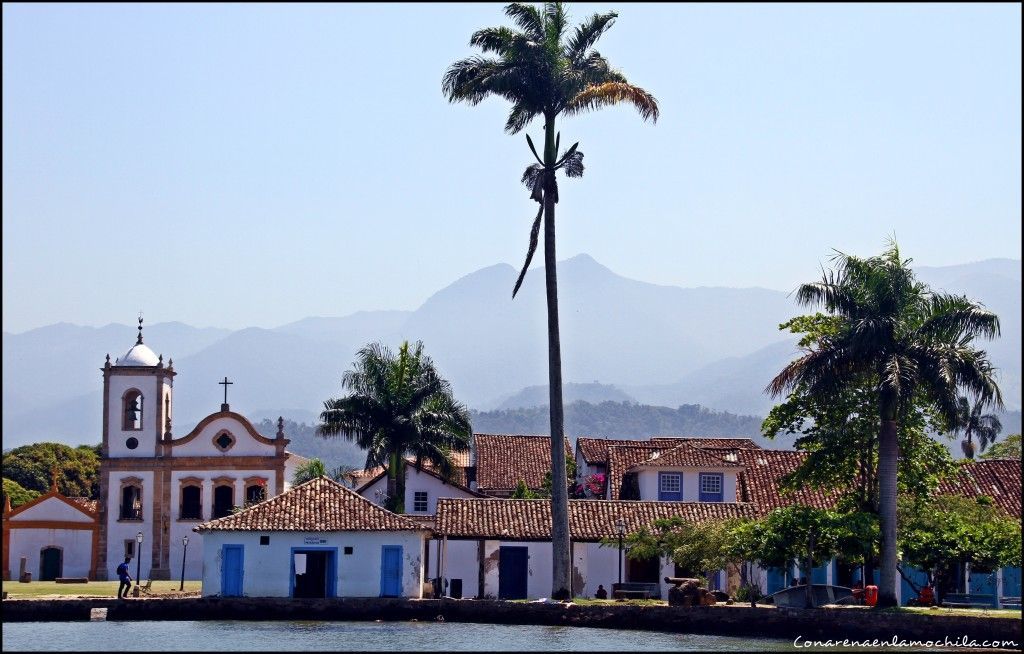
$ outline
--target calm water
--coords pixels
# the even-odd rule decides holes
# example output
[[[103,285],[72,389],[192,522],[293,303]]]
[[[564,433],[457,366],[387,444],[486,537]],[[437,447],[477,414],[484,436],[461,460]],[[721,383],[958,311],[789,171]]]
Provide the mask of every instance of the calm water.
[[[2,626],[3,650],[66,651],[259,651],[305,650],[317,651],[390,650],[447,651],[541,651],[550,650],[595,652],[638,651],[720,650],[747,651],[793,650],[789,641],[585,628],[457,623],[279,622],[183,621],[152,621],[148,622],[63,622],[7,623]]]

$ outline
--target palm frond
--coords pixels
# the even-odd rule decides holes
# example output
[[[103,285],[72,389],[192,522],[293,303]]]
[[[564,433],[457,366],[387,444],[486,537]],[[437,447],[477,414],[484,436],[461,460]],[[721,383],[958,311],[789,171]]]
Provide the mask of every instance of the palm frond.
[[[606,82],[601,84],[593,85],[587,87],[568,102],[564,110],[565,115],[573,115],[586,111],[593,110],[626,102],[632,104],[637,110],[643,120],[651,120],[656,123],[659,113],[659,108],[656,99],[642,88],[623,82]]]
[[[539,231],[543,214],[543,203],[541,202],[531,230],[529,246],[525,261],[514,287],[512,297],[515,297],[524,279],[535,252],[538,242]]]
[[[586,53],[599,39],[603,33],[613,25],[618,15],[615,11],[603,14],[595,13],[583,23],[576,27],[574,34],[567,42],[564,53],[567,58],[574,61],[580,60]]]
[[[564,169],[567,176],[573,178],[582,177],[584,170],[583,160],[584,154],[578,150],[568,155],[563,161],[562,166]]]
[[[545,38],[544,24],[544,20],[540,12],[535,6],[525,3],[511,3],[504,8],[505,14],[510,18],[533,39],[537,41],[541,41]]]

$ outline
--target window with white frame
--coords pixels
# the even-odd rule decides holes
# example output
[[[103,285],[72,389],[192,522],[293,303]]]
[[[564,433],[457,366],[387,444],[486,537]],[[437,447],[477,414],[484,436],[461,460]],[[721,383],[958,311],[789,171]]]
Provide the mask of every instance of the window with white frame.
[[[658,501],[682,501],[682,473],[671,473],[659,472],[658,497]]]
[[[413,511],[418,512],[428,512],[428,491],[414,491]]]
[[[720,502],[724,501],[724,495],[723,491],[724,483],[724,477],[723,473],[700,473],[699,478],[699,500],[709,502]]]

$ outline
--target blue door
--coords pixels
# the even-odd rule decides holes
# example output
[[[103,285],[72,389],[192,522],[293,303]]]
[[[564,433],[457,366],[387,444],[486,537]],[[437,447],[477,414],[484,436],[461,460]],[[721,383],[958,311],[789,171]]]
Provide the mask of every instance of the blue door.
[[[399,597],[402,593],[402,554],[403,550],[402,546],[382,546],[381,579],[381,597]]]
[[[1021,567],[1015,567],[1013,568],[1003,568],[1003,587],[1002,596],[1007,597],[1020,597],[1022,592],[1021,575]]]
[[[972,571],[970,577],[970,586],[971,594],[978,594],[991,595],[993,608],[996,604],[996,576],[995,572],[976,572]]]
[[[767,570],[766,589],[766,594],[771,594],[786,587],[787,583],[785,570],[780,568],[770,568]]]
[[[811,574],[811,583],[816,584],[827,584],[827,572],[828,564],[822,564],[824,565],[812,569]]]
[[[226,597],[240,597],[243,593],[243,568],[244,550],[242,545],[222,545],[222,573],[221,596]]]
[[[527,595],[528,563],[528,548],[524,546],[500,546],[499,551],[499,599],[525,599]]]

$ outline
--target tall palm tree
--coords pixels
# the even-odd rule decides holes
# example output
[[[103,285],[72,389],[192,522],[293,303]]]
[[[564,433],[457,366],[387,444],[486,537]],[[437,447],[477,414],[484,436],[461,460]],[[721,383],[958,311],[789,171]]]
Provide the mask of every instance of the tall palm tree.
[[[976,402],[972,407],[966,397],[960,397],[958,403],[958,417],[957,430],[964,435],[961,445],[965,457],[973,460],[976,450],[973,439],[976,435],[978,442],[978,449],[982,451],[994,442],[1002,430],[1002,423],[995,414],[983,414],[985,407],[983,403]]]
[[[878,467],[879,491],[879,513],[882,529],[879,605],[896,605],[897,561],[896,538],[897,444],[898,418],[915,397],[922,398],[938,412],[952,429],[958,424],[960,390],[976,395],[980,404],[1002,406],[1002,398],[986,353],[971,346],[975,337],[991,338],[999,334],[999,318],[965,297],[934,292],[916,280],[907,260],[902,260],[896,243],[892,241],[882,255],[865,259],[836,252],[835,269],[824,273],[821,282],[800,285],[795,297],[801,305],[820,305],[842,319],[838,332],[804,348],[805,353],[785,367],[765,389],[776,396],[803,383],[815,395],[827,399],[863,375],[875,374],[880,415]]]
[[[519,133],[536,117],[544,118],[544,151],[542,157],[527,134],[527,142],[537,162],[528,167],[521,178],[539,207],[532,226],[527,256],[513,290],[513,298],[519,290],[536,248],[543,217],[549,356],[549,403],[553,485],[552,502],[553,598],[568,599],[571,589],[567,483],[565,469],[562,388],[555,245],[555,205],[558,201],[556,174],[560,168],[571,178],[583,175],[582,153],[576,143],[560,154],[560,136],[556,131],[556,119],[625,102],[633,105],[644,120],[656,121],[660,111],[653,95],[629,83],[623,74],[612,69],[605,58],[593,48],[603,33],[613,25],[617,13],[594,14],[567,35],[568,18],[562,3],[550,2],[540,8],[524,3],[507,4],[505,12],[517,28],[499,27],[481,29],[473,34],[469,43],[494,57],[473,56],[453,63],[444,75],[442,89],[450,102],[464,101],[474,106],[490,95],[500,96],[513,104],[504,129],[511,134]]]
[[[354,441],[367,452],[366,467],[387,466],[388,474],[386,508],[398,513],[404,513],[406,456],[411,456],[415,467],[420,470],[427,461],[447,478],[455,471],[450,453],[468,450],[471,437],[471,425],[467,408],[455,400],[449,383],[438,374],[432,360],[423,353],[423,343],[418,341],[411,347],[406,340],[396,354],[381,344],[375,342],[359,350],[353,369],[344,373],[342,385],[351,392],[347,396],[325,400],[316,433],[322,437],[343,436]]]

